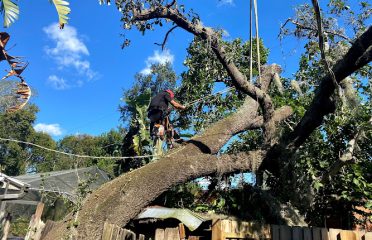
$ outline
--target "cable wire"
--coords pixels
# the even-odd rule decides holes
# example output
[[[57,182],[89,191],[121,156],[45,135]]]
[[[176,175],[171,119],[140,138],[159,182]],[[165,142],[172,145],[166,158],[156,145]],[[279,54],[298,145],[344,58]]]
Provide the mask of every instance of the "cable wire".
[[[64,152],[52,149],[36,144],[30,142],[22,141],[14,139],[2,138],[0,136],[0,141],[5,141],[12,142],[21,143],[37,147],[42,149],[60,154],[76,157],[81,158],[101,159],[136,159],[141,158],[154,157],[159,155],[153,155],[133,156],[124,156],[120,157],[110,156],[96,156],[82,155]]]

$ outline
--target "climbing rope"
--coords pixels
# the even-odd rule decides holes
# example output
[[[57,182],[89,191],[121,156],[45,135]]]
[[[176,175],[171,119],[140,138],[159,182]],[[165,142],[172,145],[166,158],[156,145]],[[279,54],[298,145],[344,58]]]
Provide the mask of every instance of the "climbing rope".
[[[252,41],[253,43],[252,30],[253,26],[252,21],[253,23],[252,16],[252,4],[253,6],[255,18],[255,24],[256,40],[257,60],[258,76],[257,83],[260,84],[261,82],[261,78],[260,59],[260,51],[259,34],[258,15],[257,5],[257,1],[255,0],[250,0],[250,29],[249,33],[250,37],[250,60],[249,58],[250,64],[250,81],[252,84],[253,80],[253,73],[252,75],[253,67],[253,50]]]
[[[143,158],[154,157],[158,155],[153,155],[133,156],[124,156],[120,157],[108,156],[96,156],[82,155],[69,153],[52,149],[36,144],[29,142],[17,140],[16,139],[0,138],[0,141],[4,141],[20,143],[28,145],[33,146],[49,151],[69,156],[81,158],[101,159],[134,159]]]
[[[253,83],[253,75],[252,70],[253,72],[253,63],[252,59],[253,55],[253,48],[252,43],[253,39],[252,34],[252,1],[254,0],[250,0],[250,27],[249,31],[250,37],[250,59],[249,57],[250,64],[250,82]]]
[[[235,88],[233,87],[228,87],[224,89],[219,91],[212,94],[210,94],[206,96],[192,101],[184,104],[184,106],[188,107],[193,105],[204,100],[208,99],[212,97],[215,97],[216,94],[220,94],[228,92],[233,89]]]
[[[258,18],[257,1],[258,0],[254,0],[254,7],[255,15],[256,33],[256,40],[257,58],[258,76],[258,84],[261,84],[261,78],[260,61],[260,52],[259,35],[259,31]]]

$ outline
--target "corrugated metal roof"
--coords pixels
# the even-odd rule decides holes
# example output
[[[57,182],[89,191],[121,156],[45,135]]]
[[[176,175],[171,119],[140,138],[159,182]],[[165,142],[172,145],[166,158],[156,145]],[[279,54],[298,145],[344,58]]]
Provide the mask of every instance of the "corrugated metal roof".
[[[177,219],[190,229],[192,231],[196,230],[203,222],[209,220],[187,209],[179,209],[160,207],[148,207],[141,213],[137,216],[137,219],[155,218],[160,219],[164,219],[173,218]]]

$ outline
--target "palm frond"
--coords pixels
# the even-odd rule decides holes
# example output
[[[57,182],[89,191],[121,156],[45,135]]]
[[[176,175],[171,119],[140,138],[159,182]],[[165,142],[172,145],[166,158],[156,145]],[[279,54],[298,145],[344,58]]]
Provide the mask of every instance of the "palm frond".
[[[69,19],[67,15],[69,14],[71,10],[70,9],[68,6],[69,4],[69,2],[61,0],[52,0],[52,1],[56,8],[58,14],[59,20],[60,29],[64,27],[64,24],[66,24],[68,19]]]
[[[18,19],[19,13],[19,9],[18,5],[11,0],[0,0],[0,9],[4,17],[4,27],[8,27],[14,22]]]

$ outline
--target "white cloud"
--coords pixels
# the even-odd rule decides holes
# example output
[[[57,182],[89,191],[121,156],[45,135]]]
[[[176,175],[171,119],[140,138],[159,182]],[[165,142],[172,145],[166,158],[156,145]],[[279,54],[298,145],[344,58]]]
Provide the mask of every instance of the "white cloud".
[[[91,80],[98,76],[98,73],[91,69],[90,62],[86,59],[89,55],[89,51],[87,47],[79,36],[76,28],[66,25],[63,30],[58,29],[58,24],[54,23],[44,28],[43,29],[49,39],[56,45],[54,47],[46,46],[45,49],[46,54],[54,60],[58,64],[58,68],[61,70],[65,68],[72,68],[76,70],[79,75],[85,76],[89,80]]]
[[[70,87],[66,81],[62,78],[59,77],[55,75],[50,75],[48,78],[47,83],[53,87],[55,89],[60,90],[64,90],[70,88]]]
[[[219,4],[218,5],[220,6],[225,5],[229,5],[233,6],[234,4],[234,0],[219,0]]]
[[[152,74],[151,73],[151,65],[154,64],[166,64],[167,62],[173,64],[174,60],[174,55],[167,49],[163,50],[165,51],[160,52],[157,50],[155,50],[153,55],[148,57],[145,62],[146,64],[146,68],[142,69],[140,73],[146,75]]]
[[[34,126],[35,131],[40,132],[46,133],[53,136],[58,136],[62,135],[62,130],[59,125],[60,124],[49,124],[39,123]]]

